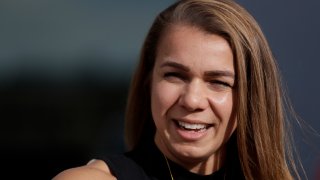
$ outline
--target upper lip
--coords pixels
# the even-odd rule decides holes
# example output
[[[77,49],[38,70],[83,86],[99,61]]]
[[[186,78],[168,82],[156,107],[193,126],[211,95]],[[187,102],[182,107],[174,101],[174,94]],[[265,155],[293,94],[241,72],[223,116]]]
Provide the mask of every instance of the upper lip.
[[[192,124],[199,124],[210,125],[214,125],[214,123],[209,123],[202,120],[194,119],[179,118],[175,118],[172,120],[177,121],[179,121]]]

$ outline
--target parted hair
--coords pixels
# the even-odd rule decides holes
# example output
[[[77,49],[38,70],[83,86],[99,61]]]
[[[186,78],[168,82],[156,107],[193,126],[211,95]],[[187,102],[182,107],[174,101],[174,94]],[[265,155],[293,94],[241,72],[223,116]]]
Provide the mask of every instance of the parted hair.
[[[153,122],[151,112],[151,76],[157,54],[157,48],[160,40],[166,32],[169,26],[182,24],[198,28],[207,33],[219,35],[227,40],[233,52],[236,77],[235,82],[235,88],[237,96],[234,103],[236,108],[237,128],[235,132],[238,157],[240,162],[241,170],[247,180],[259,179],[260,180],[284,180],[296,178],[300,179],[293,160],[286,131],[286,123],[284,109],[284,102],[279,73],[276,62],[261,29],[253,17],[242,7],[233,1],[229,0],[180,0],[163,11],[157,16],[148,33],[142,48],[138,65],[132,80],[128,98],[126,115],[125,130],[126,142],[129,149],[133,148],[147,137],[154,137],[155,129]]]

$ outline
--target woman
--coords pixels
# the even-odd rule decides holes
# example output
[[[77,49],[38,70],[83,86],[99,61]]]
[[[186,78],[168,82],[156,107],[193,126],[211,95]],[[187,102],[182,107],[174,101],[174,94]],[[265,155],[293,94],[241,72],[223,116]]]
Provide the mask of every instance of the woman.
[[[59,174],[55,179],[200,179],[273,179],[278,180],[300,178],[297,172],[287,145],[281,88],[276,64],[265,38],[256,22],[244,9],[234,2],[229,0],[183,0],[177,2],[162,12],[155,20],[146,38],[141,54],[141,58],[132,82],[127,108],[126,125],[127,144],[130,150],[127,154],[92,161],[85,166],[67,170]]]

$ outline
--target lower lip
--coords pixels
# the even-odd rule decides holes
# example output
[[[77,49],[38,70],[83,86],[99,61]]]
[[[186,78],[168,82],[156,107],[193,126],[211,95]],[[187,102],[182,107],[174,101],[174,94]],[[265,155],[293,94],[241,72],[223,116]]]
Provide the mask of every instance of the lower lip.
[[[184,140],[189,141],[195,141],[199,140],[205,136],[208,132],[209,129],[213,127],[210,127],[204,130],[199,131],[187,130],[184,129],[180,127],[175,123],[175,127],[176,131],[180,137]]]

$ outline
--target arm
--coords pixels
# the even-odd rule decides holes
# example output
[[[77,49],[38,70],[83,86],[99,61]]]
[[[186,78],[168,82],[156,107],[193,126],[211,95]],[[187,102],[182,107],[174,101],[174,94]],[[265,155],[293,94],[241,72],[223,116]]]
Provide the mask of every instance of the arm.
[[[93,179],[100,180],[116,180],[116,179],[111,173],[107,165],[104,161],[100,160],[93,160],[95,161],[90,161],[87,165],[69,169],[63,171],[53,178],[52,180],[89,180]]]

